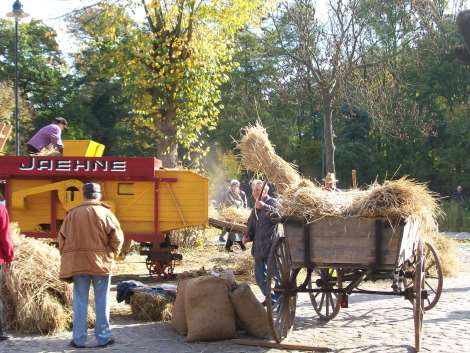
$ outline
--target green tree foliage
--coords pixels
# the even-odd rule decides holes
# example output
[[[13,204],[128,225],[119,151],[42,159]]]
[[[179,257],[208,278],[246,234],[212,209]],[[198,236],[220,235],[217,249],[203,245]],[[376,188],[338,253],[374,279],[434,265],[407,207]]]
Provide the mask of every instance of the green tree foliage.
[[[20,50],[19,62],[20,80],[19,85],[22,97],[27,101],[31,108],[40,119],[36,121],[41,122],[45,119],[49,119],[60,110],[64,101],[60,99],[63,92],[62,83],[66,74],[66,67],[57,43],[55,31],[40,21],[34,19],[28,23],[20,24],[19,46]],[[0,81],[14,82],[15,77],[14,58],[15,32],[14,21],[0,19],[0,63]]]

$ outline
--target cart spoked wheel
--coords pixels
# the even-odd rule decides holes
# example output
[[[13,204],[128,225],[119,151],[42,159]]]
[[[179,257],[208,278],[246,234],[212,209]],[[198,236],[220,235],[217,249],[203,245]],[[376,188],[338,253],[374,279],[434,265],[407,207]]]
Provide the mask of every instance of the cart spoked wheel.
[[[295,315],[297,295],[296,276],[299,273],[293,269],[287,240],[284,236],[276,240],[271,249],[268,261],[267,271],[266,304],[268,316],[268,320],[272,336],[275,341],[279,343],[289,334],[293,326]]]
[[[415,347],[416,353],[420,351],[421,344],[422,330],[424,311],[424,298],[423,293],[425,282],[425,267],[424,246],[421,240],[418,244],[416,256],[416,265],[414,277],[414,292],[413,311],[414,315],[415,337]]]
[[[427,311],[433,308],[438,302],[442,292],[443,284],[443,275],[441,263],[439,256],[436,250],[432,244],[425,242],[424,251],[425,265],[425,277],[424,288],[427,292],[427,297],[424,302],[425,303],[424,310]]]
[[[312,305],[321,320],[328,321],[336,317],[340,310],[342,298],[342,294],[338,293],[337,291],[342,289],[342,271],[339,269],[328,268],[326,269],[322,269],[312,272],[312,277],[309,283],[309,289],[315,289],[319,291],[309,293]]]

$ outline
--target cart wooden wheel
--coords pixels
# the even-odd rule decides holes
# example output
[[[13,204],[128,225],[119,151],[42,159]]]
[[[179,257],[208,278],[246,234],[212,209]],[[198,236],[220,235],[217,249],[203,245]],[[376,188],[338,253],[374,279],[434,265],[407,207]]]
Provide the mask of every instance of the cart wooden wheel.
[[[342,271],[339,269],[327,268],[329,269],[321,269],[312,273],[312,277],[309,283],[309,289],[315,288],[319,290],[318,292],[311,292],[309,293],[312,305],[321,320],[328,321],[336,317],[340,310],[342,294],[333,292],[333,290],[342,289]]]
[[[293,269],[287,240],[284,236],[277,239],[271,248],[267,268],[266,304],[268,316],[268,320],[272,336],[275,341],[279,343],[289,334],[293,326],[295,316],[297,295],[296,276],[298,272]]]
[[[416,353],[420,351],[421,346],[422,328],[424,312],[424,300],[423,293],[425,282],[425,268],[424,245],[420,240],[417,247],[416,260],[416,266],[414,276],[414,292],[413,311],[414,315],[415,337],[415,347]]]
[[[443,284],[443,275],[441,263],[439,256],[436,250],[432,244],[425,242],[424,256],[426,265],[425,270],[425,277],[424,288],[427,292],[427,298],[425,299],[425,303],[424,310],[427,311],[433,308],[438,302],[442,292]]]

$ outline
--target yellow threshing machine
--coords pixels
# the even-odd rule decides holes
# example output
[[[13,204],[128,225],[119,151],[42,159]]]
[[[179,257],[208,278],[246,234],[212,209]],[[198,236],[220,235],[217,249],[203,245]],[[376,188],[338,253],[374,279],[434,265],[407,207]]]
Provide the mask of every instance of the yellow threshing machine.
[[[85,182],[93,181],[102,185],[104,201],[110,206],[120,221],[127,240],[133,240],[144,244],[144,250],[140,252],[147,255],[146,265],[151,275],[166,277],[172,275],[175,260],[181,259],[181,255],[174,253],[176,247],[170,244],[168,234],[172,230],[208,224],[208,179],[189,170],[163,169],[160,160],[152,157],[102,157],[105,146],[89,140],[64,140],[64,155],[60,157],[36,156],[0,156],[0,191],[5,195],[12,222],[18,222],[22,232],[28,236],[43,238],[55,238],[67,211],[79,204],[83,200],[82,187]]]

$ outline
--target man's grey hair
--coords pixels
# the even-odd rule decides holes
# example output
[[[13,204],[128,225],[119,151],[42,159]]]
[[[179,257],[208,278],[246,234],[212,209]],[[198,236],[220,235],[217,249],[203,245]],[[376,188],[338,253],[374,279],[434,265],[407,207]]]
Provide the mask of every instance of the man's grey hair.
[[[263,181],[258,179],[254,179],[251,184],[251,188],[253,192],[254,191],[257,185],[261,185],[261,188],[264,183]],[[266,184],[263,191],[268,192],[269,192],[269,187],[267,183]]]

